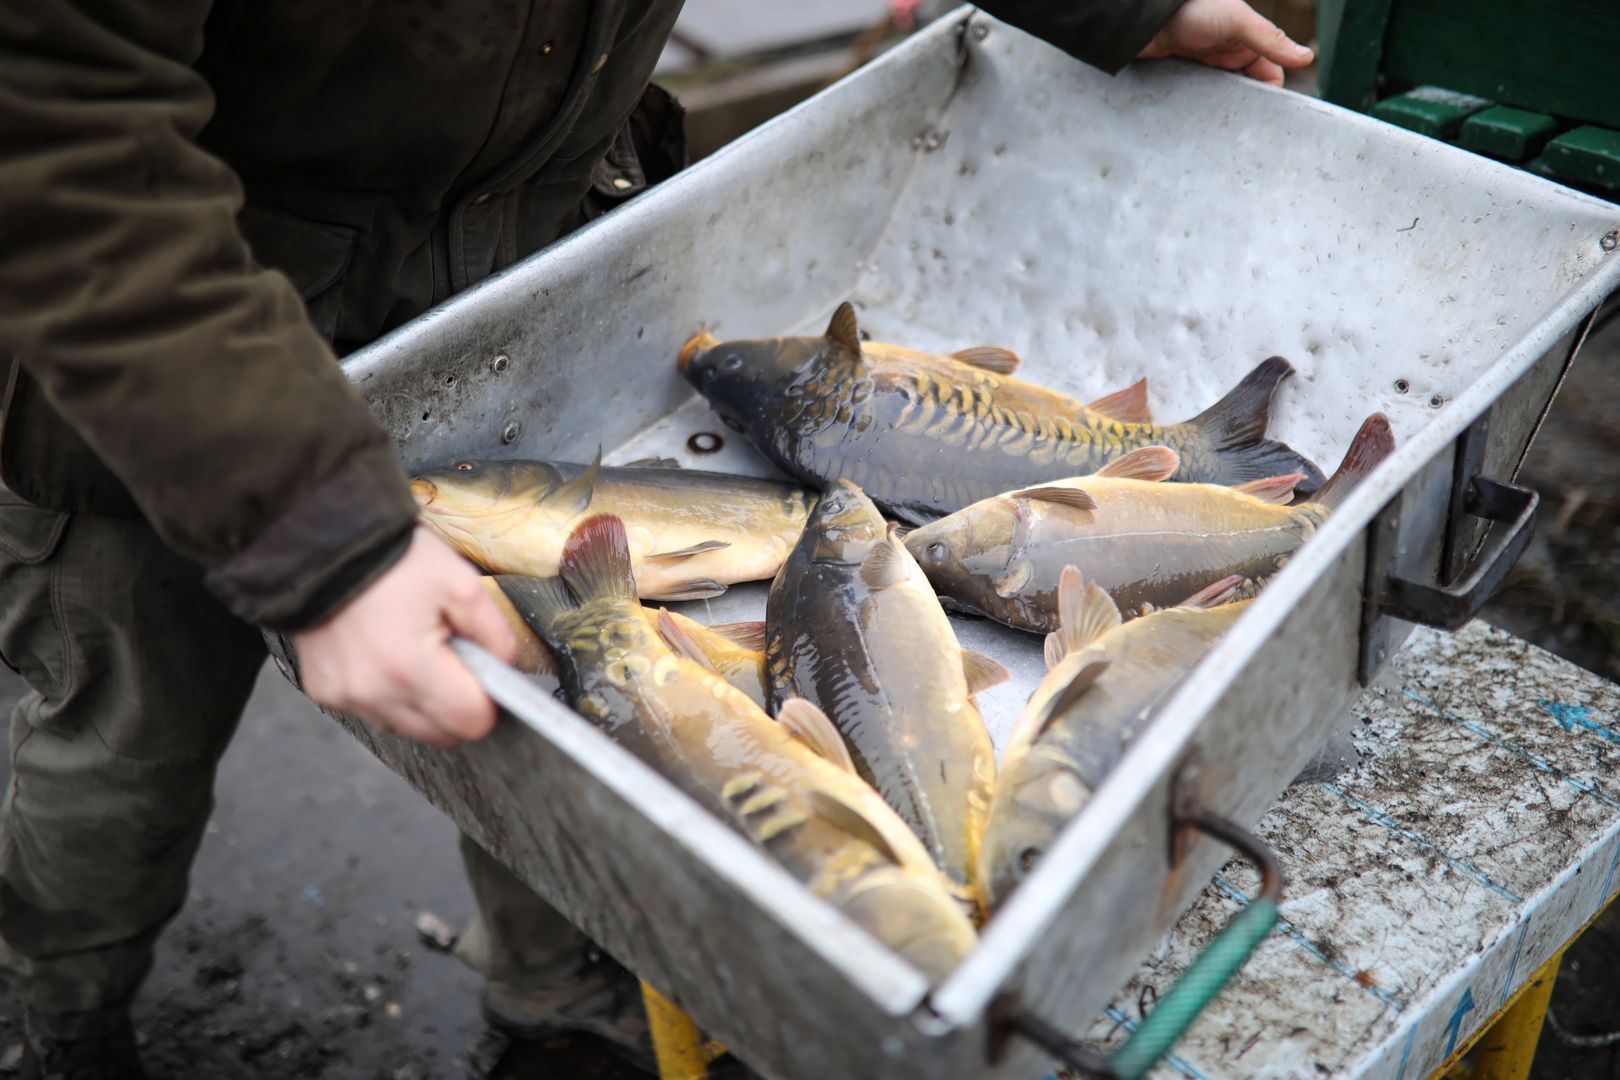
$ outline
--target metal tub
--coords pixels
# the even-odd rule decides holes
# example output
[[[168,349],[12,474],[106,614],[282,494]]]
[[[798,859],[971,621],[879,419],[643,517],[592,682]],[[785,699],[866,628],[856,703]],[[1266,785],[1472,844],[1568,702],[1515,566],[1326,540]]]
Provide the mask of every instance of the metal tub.
[[[701,322],[721,338],[820,329],[838,300],[853,298],[871,335],[921,346],[1010,345],[1025,357],[1023,376],[1089,399],[1148,374],[1156,415],[1179,420],[1210,404],[1261,358],[1280,352],[1299,368],[1275,401],[1273,431],[1330,470],[1368,412],[1388,412],[1400,449],[1284,570],[1168,705],[1036,873],[993,920],[969,961],[931,993],[922,978],[586,722],[485,656],[472,661],[507,713],[489,741],[446,753],[350,727],[360,739],[586,930],[760,1070],[777,1077],[1030,1075],[1042,1062],[1029,1044],[995,1038],[992,1005],[1011,1003],[1081,1031],[1227,855],[1215,842],[1171,843],[1173,804],[1190,797],[1245,824],[1254,820],[1332,731],[1350,698],[1405,636],[1388,615],[1424,593],[1389,584],[1392,571],[1422,583],[1466,569],[1484,530],[1463,512],[1489,503],[1473,475],[1510,479],[1577,345],[1582,321],[1620,280],[1617,207],[1305,97],[1182,64],[1147,64],[1111,79],[996,21],[959,14],[613,215],[355,354],[345,365],[416,469],[471,455],[587,458],[602,444],[610,463],[657,453],[707,468],[769,472],[740,438],[704,458],[686,449],[690,434],[724,430],[675,373],[675,351]],[[1000,741],[1040,671],[1040,641],[979,622],[959,623],[964,642],[1003,658],[1016,677],[982,699]],[[699,616],[760,617],[763,587],[738,588]]]

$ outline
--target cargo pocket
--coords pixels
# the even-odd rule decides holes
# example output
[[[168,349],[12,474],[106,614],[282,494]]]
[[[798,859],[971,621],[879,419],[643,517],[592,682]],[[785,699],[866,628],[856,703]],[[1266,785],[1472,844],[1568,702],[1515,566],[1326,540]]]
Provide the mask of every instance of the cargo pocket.
[[[23,677],[32,688],[48,696],[62,687],[67,667],[67,644],[64,626],[57,609],[51,556],[58,550],[71,514],[35,506],[0,486],[0,662]]]
[[[314,221],[270,205],[248,204],[239,215],[239,225],[258,263],[287,275],[305,303],[315,328],[330,342],[337,334],[342,306],[344,276],[350,265],[358,231],[347,226]]]

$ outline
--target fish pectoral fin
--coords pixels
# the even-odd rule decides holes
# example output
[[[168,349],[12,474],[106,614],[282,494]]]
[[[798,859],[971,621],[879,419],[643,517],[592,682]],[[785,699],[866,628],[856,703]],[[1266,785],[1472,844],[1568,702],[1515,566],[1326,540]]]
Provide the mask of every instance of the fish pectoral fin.
[[[999,662],[984,654],[968,649],[961,649],[964,674],[970,695],[1000,684],[1010,679],[1010,672]]]
[[[833,314],[824,336],[831,341],[843,347],[852,355],[858,358],[861,354],[861,343],[858,323],[853,305],[847,300],[840,304]]]
[[[543,506],[547,509],[561,511],[571,518],[585,511],[592,501],[595,484],[600,476],[602,456],[601,448],[599,447],[591,464],[578,476],[555,489],[542,498],[537,505]]]
[[[856,767],[845,742],[831,721],[822,710],[806,699],[794,697],[783,702],[778,712],[777,721],[784,730],[819,756],[856,776]]]
[[[1184,600],[1177,606],[1195,608],[1215,608],[1234,601],[1249,583],[1242,575],[1230,575],[1213,583]]]
[[[1045,635],[1043,648],[1045,664],[1048,670],[1054,667],[1066,655],[1061,635],[1054,632]]]
[[[1110,419],[1124,423],[1151,423],[1152,419],[1147,397],[1147,377],[1143,378],[1123,389],[1107,395],[1087,404],[1086,409]]]
[[[809,792],[809,799],[818,815],[848,835],[869,845],[881,855],[897,865],[904,866],[903,861],[880,829],[862,812],[839,797],[824,790],[814,789]]]
[[[746,621],[732,623],[711,625],[706,629],[740,647],[755,652],[763,652],[766,647],[766,625],[764,621]]]
[[[1088,664],[1064,687],[1049,699],[1034,726],[1032,738],[1039,738],[1054,721],[1076,703],[1095,683],[1110,665],[1110,660],[1100,659]]]
[[[1093,511],[1097,508],[1097,503],[1091,495],[1080,488],[1057,486],[1040,486],[1024,489],[1011,493],[1012,499],[1046,503],[1074,510]]]
[[[1135,449],[1111,461],[1092,475],[1100,477],[1132,479],[1154,482],[1168,480],[1180,466],[1179,454],[1167,446],[1149,446]]]
[[[891,535],[884,541],[874,546],[862,564],[859,574],[861,582],[871,589],[883,589],[899,583],[905,577],[904,547]]]
[[[1087,646],[1121,625],[1122,618],[1118,607],[1109,595],[1094,582],[1086,583],[1077,567],[1067,565],[1061,573],[1058,594],[1059,640],[1065,655]]]
[[[1277,476],[1258,479],[1234,485],[1232,490],[1244,493],[1274,505],[1287,505],[1292,502],[1296,486],[1306,479],[1305,474],[1296,472]]]
[[[678,655],[698,664],[711,672],[716,670],[711,660],[687,629],[676,616],[665,608],[659,608],[656,620],[657,633],[669,647]]]
[[[560,577],[542,578],[518,575],[499,575],[494,578],[496,584],[529,626],[543,637],[544,631],[560,614],[578,607],[577,601]]]
[[[992,584],[997,595],[1005,599],[1016,595],[1029,583],[1033,576],[1033,565],[1028,559],[1020,559],[1008,567],[1006,571],[993,579]]]
[[[999,374],[1008,375],[1016,371],[1021,362],[1020,357],[1013,351],[1005,348],[992,346],[976,346],[955,351],[948,355],[953,359],[976,368]]]
[[[683,601],[715,598],[727,592],[727,586],[711,579],[703,579],[699,578],[673,582],[666,588],[660,589],[655,599],[671,601]]]
[[[696,555],[728,548],[732,546],[730,542],[715,540],[707,540],[682,549],[647,554],[642,557],[647,560],[676,560],[688,558]]]

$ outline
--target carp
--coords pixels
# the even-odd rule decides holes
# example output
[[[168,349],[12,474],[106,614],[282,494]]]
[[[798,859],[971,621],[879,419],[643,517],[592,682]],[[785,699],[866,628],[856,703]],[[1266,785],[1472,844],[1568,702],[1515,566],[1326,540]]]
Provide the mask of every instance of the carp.
[[[411,483],[422,521],[470,560],[493,574],[555,576],[560,552],[574,525],[589,513],[613,513],[625,522],[638,589],[643,598],[669,600],[698,599],[720,595],[730,583],[771,579],[796,540],[815,499],[802,488],[778,482],[669,467],[601,467],[599,461],[590,465],[518,460],[464,461],[419,475]]]
[[[628,538],[622,521],[611,515],[594,515],[575,526],[559,557],[560,578],[502,578],[508,596],[556,653],[569,701],[578,712],[756,845],[821,897],[937,982],[950,972],[974,945],[975,932],[928,853],[878,795],[858,777],[837,733],[820,713],[803,701],[787,701],[777,722],[717,674],[675,653],[662,641],[636,597]]]
[[[772,703],[779,707],[790,698],[803,698],[822,709],[845,738],[858,771],[903,818],[974,907],[981,906],[973,870],[995,777],[995,753],[972,694],[1008,677],[996,661],[962,650],[929,582],[870,500],[852,483],[840,481],[823,494],[795,548],[772,585],[767,604],[767,670]]]
[[[1012,489],[1090,473],[1137,447],[1166,444],[1181,456],[1178,480],[1230,484],[1301,472],[1300,490],[1309,494],[1321,485],[1321,471],[1286,445],[1264,438],[1273,392],[1294,369],[1280,356],[1262,362],[1218,403],[1187,422],[1170,425],[1123,421],[1096,411],[1074,399],[1004,375],[1005,361],[975,367],[973,355],[947,357],[864,349],[851,304],[840,305],[824,336],[720,342],[704,334],[687,343],[677,360],[684,377],[706,397],[724,422],[745,434],[759,451],[789,474],[821,486],[843,478],[858,484],[874,501],[896,516],[917,524]]]
[[[936,589],[954,605],[1021,629],[1042,632],[1057,630],[1059,576],[1066,565],[1077,566],[1088,582],[1105,590],[1127,618],[1171,604],[1229,574],[1262,581],[1281,567],[1364,477],[1393,451],[1394,441],[1387,417],[1377,413],[1365,420],[1334,476],[1310,501],[1290,506],[1300,473],[1229,486],[1161,483],[1177,469],[1178,455],[1164,446],[1137,449],[1089,476],[1051,482],[994,496],[909,532],[904,541]]]
[[[1237,599],[1247,583],[1234,576],[1218,582],[1181,603],[1122,624],[1119,610],[1100,586],[1085,583],[1074,566],[1063,570],[1059,594],[1060,628],[1047,638],[1048,671],[1029,700],[1005,748],[980,858],[979,876],[992,909],[1002,903],[1081,810],[1149,720],[1158,701],[1188,673],[1248,607],[1249,600]]]

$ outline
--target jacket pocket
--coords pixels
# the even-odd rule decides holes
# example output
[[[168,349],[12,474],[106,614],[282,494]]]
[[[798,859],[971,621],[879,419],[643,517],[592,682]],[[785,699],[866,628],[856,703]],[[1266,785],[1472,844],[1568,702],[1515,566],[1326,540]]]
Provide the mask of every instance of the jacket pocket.
[[[5,488],[0,486],[0,561],[28,566],[36,565],[49,558],[59,544],[70,515],[64,512],[33,505]]]
[[[343,278],[351,263],[359,231],[348,226],[311,220],[274,206],[249,203],[238,217],[239,226],[259,264],[287,275],[305,303],[315,327],[329,342],[336,336],[342,304]]]

